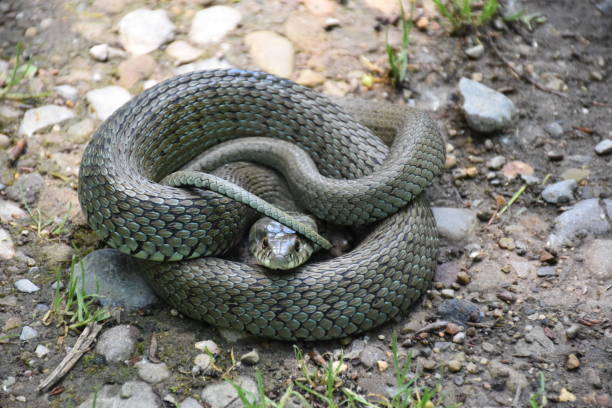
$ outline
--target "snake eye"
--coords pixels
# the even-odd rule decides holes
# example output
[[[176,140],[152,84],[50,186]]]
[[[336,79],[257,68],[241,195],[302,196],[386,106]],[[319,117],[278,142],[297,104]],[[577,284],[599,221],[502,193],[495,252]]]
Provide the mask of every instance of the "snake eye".
[[[269,242],[267,237],[264,237],[262,240],[262,247],[264,248],[268,248],[269,246]]]
[[[298,241],[296,241],[294,245],[294,249],[297,251],[301,250],[300,249],[300,242]]]

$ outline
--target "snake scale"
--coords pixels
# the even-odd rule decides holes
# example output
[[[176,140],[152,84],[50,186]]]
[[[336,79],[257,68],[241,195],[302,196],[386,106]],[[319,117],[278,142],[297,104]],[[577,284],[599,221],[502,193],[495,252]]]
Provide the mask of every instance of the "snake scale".
[[[90,226],[107,244],[141,260],[145,276],[161,296],[187,316],[222,327],[244,330],[263,337],[288,340],[320,340],[338,338],[365,331],[402,314],[429,288],[436,262],[437,232],[430,208],[420,193],[444,167],[444,146],[436,126],[428,115],[413,109],[368,101],[340,100],[335,102],[309,89],[268,74],[238,70],[215,70],[180,75],[150,88],[128,102],[102,124],[85,150],[80,170],[79,199]],[[295,143],[311,157],[319,172],[309,177],[300,176],[291,160],[255,158],[284,171],[296,200],[308,212],[327,222],[348,225],[375,222],[372,232],[352,252],[324,262],[306,264],[280,276],[262,268],[217,258],[236,242],[236,234],[241,231],[245,205],[257,208],[263,204],[250,194],[215,181],[202,182],[201,173],[178,171],[188,162],[207,149],[232,138],[262,136]],[[388,140],[395,137],[390,148],[372,132]],[[272,213],[272,218],[283,218],[283,213]]]

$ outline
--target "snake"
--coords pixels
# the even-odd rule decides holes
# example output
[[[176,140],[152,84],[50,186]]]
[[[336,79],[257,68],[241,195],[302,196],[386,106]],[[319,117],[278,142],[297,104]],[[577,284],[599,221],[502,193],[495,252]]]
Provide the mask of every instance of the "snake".
[[[346,98],[333,100],[295,82],[261,72],[232,69],[188,73],[163,81],[134,97],[102,123],[83,152],[79,176],[79,201],[89,225],[106,244],[140,260],[142,272],[158,294],[184,315],[219,327],[245,331],[257,336],[281,340],[327,340],[359,334],[405,315],[430,286],[435,268],[438,236],[432,212],[423,191],[444,168],[444,144],[435,122],[424,112],[402,105]],[[311,229],[249,191],[207,173],[181,170],[189,161],[217,145],[236,138],[264,138],[278,141],[278,156],[261,157],[275,145],[249,151],[248,158],[270,166],[283,173],[298,203],[306,212],[323,221],[343,225],[371,225],[371,233],[349,253],[321,262],[309,262],[280,276],[264,268],[221,258],[244,230],[245,209],[254,209],[305,235],[321,248],[330,245]],[[301,175],[302,164],[283,156],[282,141],[297,145],[316,168],[316,174]]]

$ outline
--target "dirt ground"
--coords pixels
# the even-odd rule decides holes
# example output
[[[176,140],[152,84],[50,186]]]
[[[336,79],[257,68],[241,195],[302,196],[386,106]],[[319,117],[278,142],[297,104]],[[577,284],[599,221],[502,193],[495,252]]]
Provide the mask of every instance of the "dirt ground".
[[[459,404],[466,407],[529,406],[528,400],[538,389],[540,372],[544,375],[549,407],[612,406],[612,306],[611,235],[582,234],[573,245],[554,250],[545,245],[556,218],[572,204],[585,199],[612,199],[612,155],[595,155],[594,148],[601,139],[612,139],[612,88],[609,81],[612,63],[612,14],[603,14],[596,6],[600,1],[538,0],[517,2],[521,9],[547,17],[531,31],[519,23],[487,29],[500,55],[485,41],[485,54],[479,59],[468,58],[463,51],[476,43],[476,35],[450,36],[442,20],[431,8],[416,9],[428,17],[427,25],[412,30],[408,79],[402,91],[396,91],[384,80],[368,88],[359,79],[358,73],[377,73],[364,66],[363,55],[375,66],[386,69],[385,39],[387,30],[392,44],[400,42],[396,18],[353,0],[337,4],[332,16],[341,22],[338,27],[307,36],[296,45],[294,80],[302,69],[318,67],[327,80],[314,88],[320,91],[341,89],[351,95],[397,102],[410,101],[432,113],[449,145],[448,154],[457,160],[427,192],[433,206],[471,209],[478,216],[475,229],[465,242],[444,241],[440,251],[437,283],[407,317],[355,338],[321,343],[298,343],[305,354],[337,355],[341,349],[351,360],[342,376],[343,385],[363,395],[389,395],[395,382],[393,371],[378,362],[390,362],[390,338],[397,331],[402,354],[412,353],[420,386],[440,387],[444,405]],[[52,217],[64,214],[70,201],[70,221],[62,235],[49,237],[36,234],[32,217],[1,223],[22,255],[0,262],[0,383],[13,376],[16,384],[0,389],[0,407],[77,406],[105,384],[120,384],[138,377],[133,362],[119,366],[105,363],[93,350],[87,353],[52,393],[38,393],[36,386],[60,361],[79,335],[41,322],[45,310],[36,305],[51,305],[57,269],[63,271],[72,254],[61,256],[66,247],[77,246],[85,254],[98,246],[77,207],[76,192],[78,164],[85,145],[65,137],[66,123],[58,128],[29,137],[27,153],[6,168],[13,174],[40,173],[45,182],[35,207]],[[88,56],[89,47],[103,41],[119,47],[115,26],[121,15],[139,7],[167,9],[177,25],[179,37],[188,31],[188,12],[201,8],[197,1],[128,1],[114,13],[95,8],[98,1],[60,0],[3,0],[0,4],[0,59],[9,60],[18,41],[41,69],[22,91],[52,93],[42,101],[1,101],[19,113],[15,118],[0,117],[0,132],[9,138],[8,150],[22,138],[17,132],[23,112],[36,105],[65,102],[51,91],[56,84],[70,83],[83,95],[87,90],[118,82],[117,62],[99,63]],[[151,309],[117,312],[107,325],[128,324],[141,329],[135,360],[156,338],[158,358],[169,366],[171,378],[152,386],[160,398],[172,393],[178,401],[190,396],[200,399],[201,389],[218,380],[219,374],[192,376],[195,342],[212,338],[222,349],[219,367],[230,368],[233,358],[257,348],[261,361],[254,366],[243,364],[234,368],[231,375],[263,373],[270,399],[279,398],[291,380],[300,376],[293,344],[243,337],[234,340],[210,326],[182,318],[161,303]],[[457,85],[461,77],[481,79],[488,86],[507,94],[519,112],[507,130],[484,136],[470,130],[461,111]],[[300,1],[245,1],[234,3],[244,14],[240,27],[228,35],[226,59],[238,68],[255,69],[242,38],[255,28],[286,32],[289,18],[310,18]],[[443,327],[423,332],[418,331],[438,319],[439,306],[450,297],[476,304],[483,317],[466,328],[464,342],[452,342],[453,334]],[[519,177],[509,180],[500,173],[488,177],[485,162],[499,155],[528,164],[541,182],[528,187],[507,212],[490,223],[492,216],[526,183]],[[574,201],[560,207],[542,200],[543,181],[557,182],[568,169],[589,171],[579,182]],[[149,77],[157,80],[171,76],[174,65],[160,49],[152,54],[157,62]],[[15,290],[14,281],[27,277],[42,289],[29,295]],[[23,325],[38,329],[38,338],[32,341],[18,340]],[[72,105],[78,117],[88,117],[87,104],[82,96]],[[42,360],[33,354],[38,343],[54,351]],[[563,129],[561,136],[552,136],[546,126],[557,121]],[[551,265],[555,270],[552,276],[538,276],[537,271]],[[142,80],[130,89],[135,93],[142,89]],[[100,73],[100,81],[91,80],[91,72]],[[44,30],[39,29],[43,20],[52,19]],[[528,75],[547,91],[524,79]],[[500,56],[514,65],[512,72]],[[463,176],[473,166],[477,173]],[[7,199],[2,187],[0,199]]]

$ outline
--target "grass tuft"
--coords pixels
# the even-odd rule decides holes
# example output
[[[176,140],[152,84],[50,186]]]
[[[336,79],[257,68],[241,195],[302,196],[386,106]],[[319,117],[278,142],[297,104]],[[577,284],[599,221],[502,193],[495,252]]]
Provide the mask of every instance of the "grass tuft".
[[[24,64],[23,59],[23,52],[24,48],[22,43],[18,43],[15,50],[15,54],[14,58],[15,62],[12,68],[8,70],[7,75],[0,74],[0,100],[4,99],[19,100],[34,98],[40,98],[48,96],[50,93],[29,94],[31,93],[16,93],[12,92],[22,81],[33,78],[37,71],[37,67],[28,59]]]
[[[386,51],[390,68],[389,75],[393,86],[399,88],[405,82],[406,78],[409,57],[410,35],[413,27],[412,18],[414,6],[414,1],[411,1],[411,7],[409,16],[407,17],[402,3],[400,2],[400,25],[402,32],[402,37],[399,49],[395,49],[388,41],[388,33],[387,31]]]
[[[498,0],[486,0],[479,11],[475,6],[474,0],[433,0],[437,10],[447,21],[450,25],[452,34],[461,34],[477,28],[486,24],[493,19],[497,12],[499,7]]]

